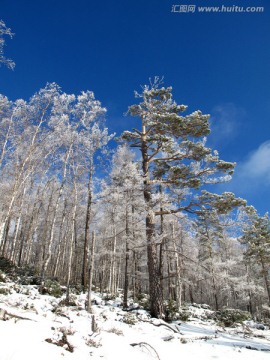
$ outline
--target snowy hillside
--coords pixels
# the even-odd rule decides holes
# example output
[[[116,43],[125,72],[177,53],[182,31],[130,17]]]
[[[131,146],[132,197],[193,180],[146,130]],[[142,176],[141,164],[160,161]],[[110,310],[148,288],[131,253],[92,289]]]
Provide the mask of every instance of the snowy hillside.
[[[261,331],[255,323],[250,321],[238,326],[229,328],[220,327],[214,320],[207,320],[205,315],[212,312],[199,306],[190,306],[189,311],[192,315],[188,322],[178,321],[168,324],[161,320],[151,318],[145,310],[139,309],[124,312],[120,307],[121,299],[103,300],[100,294],[94,293],[93,315],[84,311],[85,295],[72,295],[73,306],[65,307],[63,298],[58,298],[48,295],[41,295],[38,291],[38,286],[30,285],[21,285],[7,280],[0,283],[0,331],[1,349],[0,356],[1,360],[71,359],[82,360],[91,358],[96,359],[121,360],[168,359],[235,359],[256,360],[269,358],[270,346],[270,330],[266,327]]]

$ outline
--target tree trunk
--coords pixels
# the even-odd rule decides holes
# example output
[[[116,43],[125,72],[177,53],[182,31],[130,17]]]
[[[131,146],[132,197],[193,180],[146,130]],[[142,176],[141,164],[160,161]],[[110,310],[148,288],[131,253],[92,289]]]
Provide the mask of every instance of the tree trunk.
[[[193,285],[189,284],[189,293],[190,301],[193,305],[194,301],[193,292],[192,286]]]
[[[71,235],[70,246],[70,251],[68,259],[68,269],[67,282],[67,286],[66,301],[67,305],[68,305],[70,301],[69,297],[70,291],[70,286],[71,272],[72,262],[73,250],[75,235],[75,226],[77,207],[77,191],[76,182],[74,186],[75,188],[75,195],[73,212],[72,217]]]
[[[16,223],[13,235],[14,238],[12,242],[11,249],[9,257],[11,260],[11,261],[15,262],[15,254],[18,237],[19,232],[21,224],[22,213],[24,198],[26,190],[26,187],[24,187],[22,195],[20,201],[20,205],[19,214],[16,220]]]
[[[87,311],[91,313],[92,311],[92,290],[93,274],[95,249],[95,242],[96,238],[95,236],[95,232],[92,233],[92,238],[91,251],[89,265],[89,279],[88,290],[87,303],[86,307]]]
[[[113,239],[112,243],[111,256],[109,274],[109,282],[108,286],[109,290],[110,293],[115,294],[116,290],[116,239],[116,228],[114,223],[113,225]]]
[[[176,245],[175,232],[175,225],[173,221],[172,224],[172,237],[174,253],[175,258],[176,274],[176,304],[179,311],[182,305],[182,290],[181,271],[181,266],[179,256]]]
[[[2,256],[6,256],[6,250],[8,239],[8,235],[10,227],[10,223],[11,219],[9,218],[8,217],[5,227],[4,237],[3,239],[2,250],[1,252]]]
[[[126,241],[125,258],[125,262],[124,281],[124,291],[123,304],[123,308],[126,309],[128,308],[128,291],[129,285],[128,272],[129,254],[129,241],[130,233],[129,222],[128,205],[126,205]]]
[[[58,243],[56,251],[56,256],[53,273],[53,277],[56,277],[58,272],[60,257],[62,249],[62,245],[65,238],[63,235],[63,226],[65,222],[66,218],[67,200],[65,199],[64,203],[64,207],[62,216],[60,228],[59,230]],[[73,228],[72,230],[72,237],[73,235]]]
[[[163,253],[165,242],[165,238],[163,233],[164,221],[164,215],[162,214],[163,210],[162,203],[160,203],[160,213],[161,211],[160,220],[160,232],[161,240],[159,246],[159,275],[162,288],[162,292],[163,290],[163,270],[164,264]],[[162,187],[160,184],[159,188],[160,196],[162,193]]]
[[[88,197],[87,202],[86,217],[85,224],[84,243],[83,258],[81,283],[83,287],[83,291],[85,292],[87,287],[87,282],[88,264],[90,237],[90,226],[91,220],[92,198],[92,189],[93,169],[93,165],[91,161],[90,167],[90,171],[88,183]]]
[[[164,317],[164,313],[163,296],[158,264],[157,259],[156,245],[154,241],[154,227],[155,225],[154,220],[154,216],[153,212],[148,214],[147,215],[146,220],[146,224],[147,230],[146,228],[147,240],[147,255],[148,259],[147,263],[148,265],[149,279],[149,283],[150,311],[152,317],[160,318]]]
[[[152,208],[151,199],[151,188],[149,176],[149,163],[147,142],[147,138],[146,129],[143,125],[142,134],[142,143],[141,147],[142,157],[142,166],[144,178],[144,197],[146,208],[146,230],[147,252],[147,259],[149,282],[149,290],[150,310],[151,316],[158,318],[164,317],[163,295],[161,282],[159,270],[157,254],[155,240],[155,216],[154,212]]]

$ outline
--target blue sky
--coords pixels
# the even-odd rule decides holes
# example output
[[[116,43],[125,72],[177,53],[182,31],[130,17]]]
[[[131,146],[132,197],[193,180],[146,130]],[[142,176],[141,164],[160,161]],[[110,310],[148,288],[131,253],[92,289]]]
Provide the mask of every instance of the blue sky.
[[[262,214],[269,210],[270,198],[270,11],[270,3],[266,0],[139,0],[132,2],[125,1],[53,0],[1,0],[0,16],[16,35],[6,43],[5,54],[17,63],[14,71],[1,67],[0,92],[12,99],[29,97],[48,82],[57,82],[66,93],[78,93],[82,90],[92,90],[108,111],[108,128],[119,133],[134,126],[130,119],[122,117],[128,106],[135,102],[133,91],[148,82],[148,77],[164,76],[164,84],[173,86],[175,101],[188,105],[190,111],[198,109],[211,114],[212,132],[208,144],[219,150],[222,159],[239,163],[232,183],[221,186],[223,191],[230,190],[245,198]],[[199,13],[198,6],[222,6],[229,7],[234,5],[248,7],[264,6],[264,12],[254,13]],[[195,13],[172,12],[172,5],[196,5]]]

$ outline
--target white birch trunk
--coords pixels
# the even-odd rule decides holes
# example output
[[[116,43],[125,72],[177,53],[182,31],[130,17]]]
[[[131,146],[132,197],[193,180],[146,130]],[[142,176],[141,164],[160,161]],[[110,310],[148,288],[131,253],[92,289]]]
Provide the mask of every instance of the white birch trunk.
[[[96,239],[95,232],[92,233],[92,237],[91,252],[89,262],[89,283],[88,287],[87,304],[87,311],[91,313],[92,311],[92,298],[91,300],[92,295],[92,291],[93,275],[94,262],[95,252],[95,243]]]
[[[67,290],[66,299],[67,305],[69,302],[69,291],[71,275],[72,261],[74,244],[75,236],[75,227],[77,208],[77,190],[76,181],[74,181],[74,185],[75,195],[73,212],[72,217],[72,230],[70,244],[70,249],[68,261],[68,266],[67,285]]]
[[[73,144],[71,144],[67,153],[64,165],[63,177],[61,185],[59,189],[58,197],[55,205],[53,221],[51,227],[50,236],[49,240],[48,245],[47,255],[43,264],[42,272],[41,276],[42,278],[42,282],[43,282],[48,265],[52,255],[52,246],[54,235],[56,221],[58,208],[59,206],[63,191],[67,173],[67,164],[71,153],[72,147]]]
[[[174,252],[175,261],[176,269],[176,298],[177,308],[180,309],[182,305],[182,290],[181,271],[181,263],[179,257],[179,255],[177,249],[175,235],[175,225],[173,220],[172,225],[172,237]]]

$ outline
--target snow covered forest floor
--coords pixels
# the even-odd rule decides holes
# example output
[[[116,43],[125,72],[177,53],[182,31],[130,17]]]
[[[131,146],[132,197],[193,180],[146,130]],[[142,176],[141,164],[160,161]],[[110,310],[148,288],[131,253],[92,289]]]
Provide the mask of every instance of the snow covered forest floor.
[[[118,360],[171,359],[235,359],[256,360],[269,358],[270,346],[270,328],[249,320],[231,327],[222,327],[217,321],[209,319],[209,315],[213,312],[205,306],[197,305],[187,305],[188,311],[191,315],[187,323],[181,320],[167,323],[162,320],[150,318],[148,312],[130,300],[130,308],[124,312],[121,307],[121,295],[113,299],[98,293],[93,294],[93,314],[86,312],[85,307],[86,294],[71,294],[72,306],[65,306],[65,294],[57,298],[48,294],[40,295],[38,285],[23,285],[10,279],[2,273],[0,285],[0,360],[37,359],[41,360],[50,359],[55,360],[63,358],[81,360],[93,358],[98,359]]]

